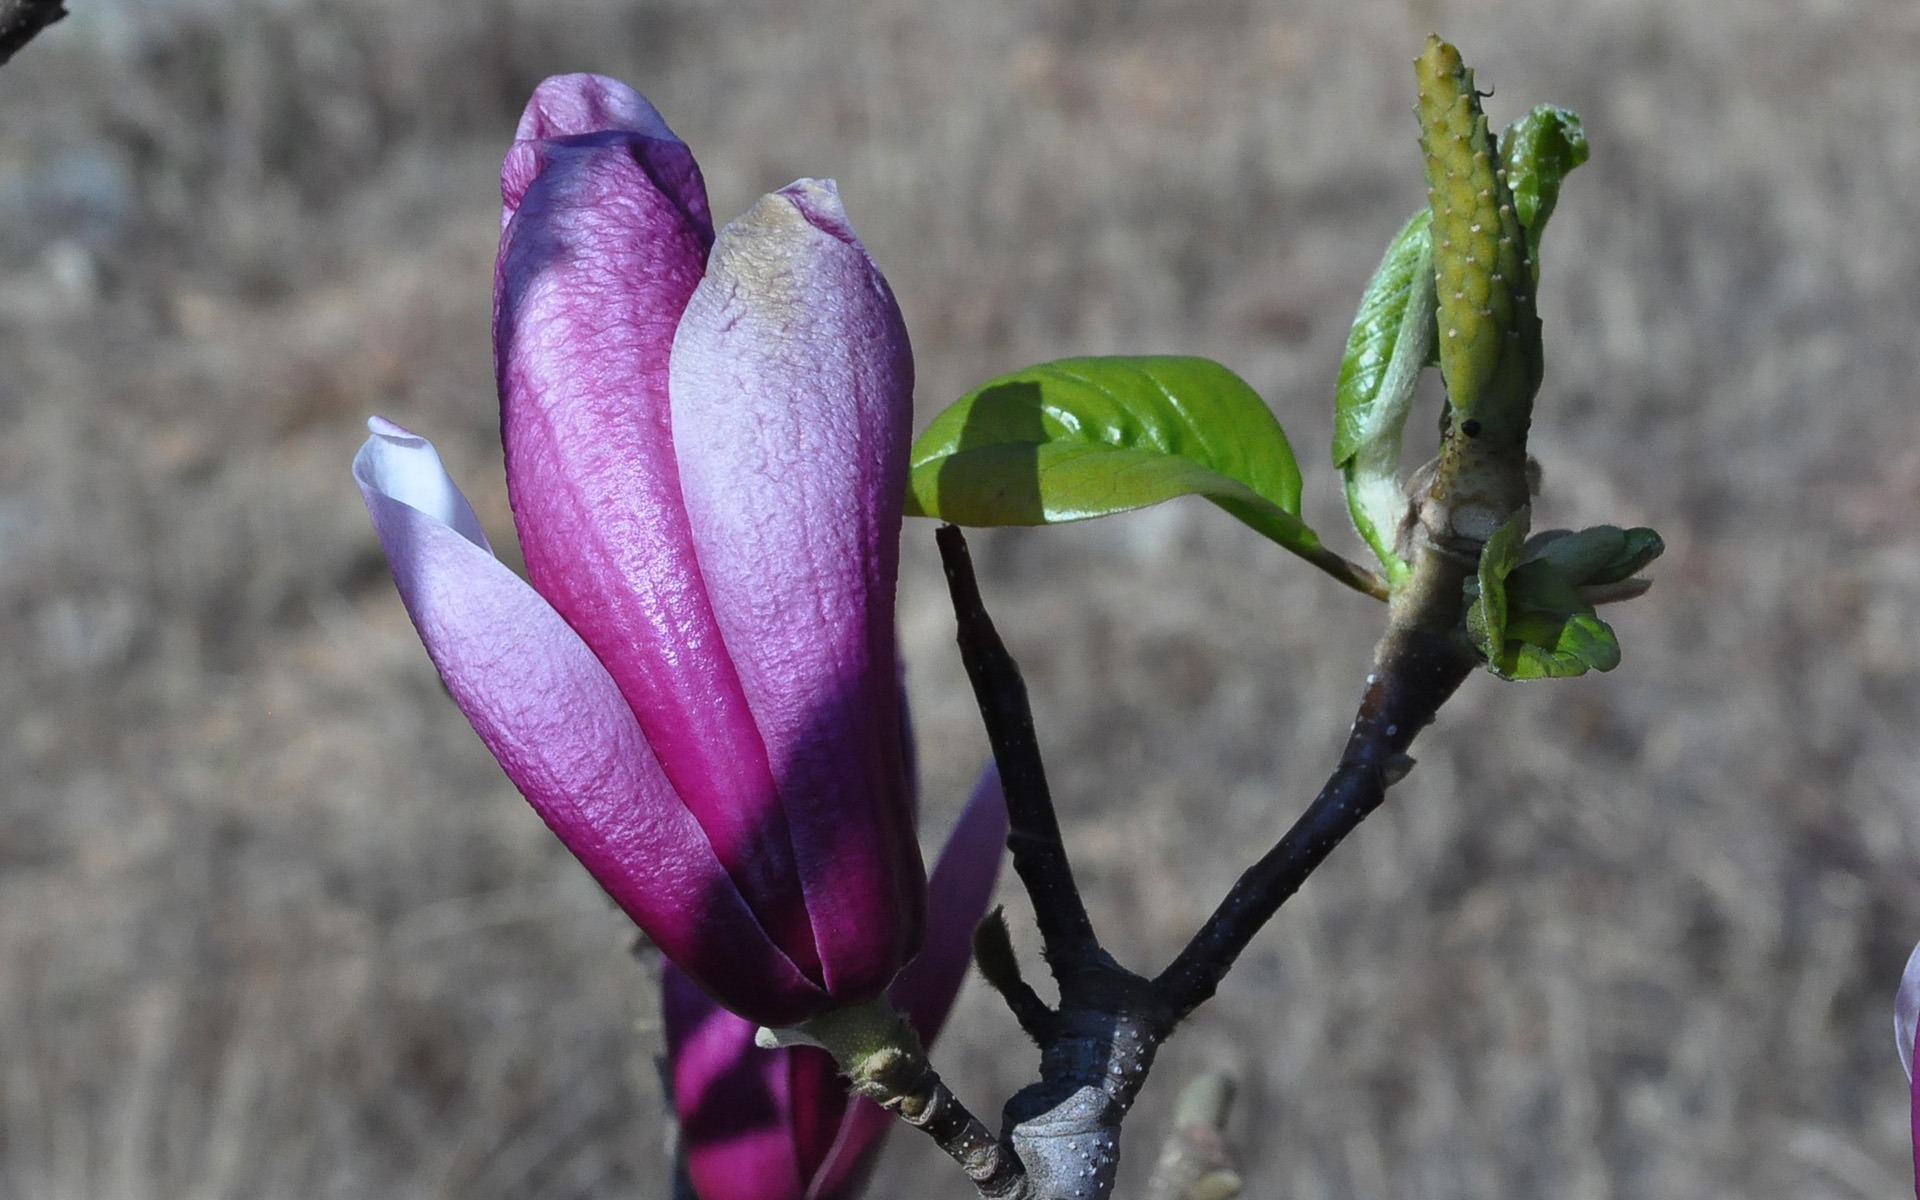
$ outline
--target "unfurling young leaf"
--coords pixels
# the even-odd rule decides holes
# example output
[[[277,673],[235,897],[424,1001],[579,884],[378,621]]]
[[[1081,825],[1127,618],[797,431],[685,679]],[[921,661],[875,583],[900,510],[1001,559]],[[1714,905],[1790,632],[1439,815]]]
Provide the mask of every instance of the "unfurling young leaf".
[[[1588,159],[1589,149],[1580,119],[1571,110],[1542,104],[1503,131],[1500,146],[1517,217],[1525,230],[1534,283],[1538,282],[1541,233],[1556,206],[1560,187],[1565,175]]]
[[[1524,559],[1530,563],[1536,560],[1546,564],[1576,587],[1614,584],[1627,579],[1664,552],[1664,542],[1655,531],[1642,527],[1630,529],[1604,525],[1573,532],[1561,530],[1546,531],[1529,540]]]
[[[1482,656],[1491,664],[1498,664],[1505,646],[1509,613],[1506,580],[1518,562],[1527,533],[1529,513],[1524,507],[1489,538],[1481,554],[1476,577],[1469,582],[1469,604],[1466,619],[1469,635]]]
[[[1204,496],[1263,535],[1362,590],[1378,593],[1379,583],[1324,549],[1317,535],[1300,519],[1301,478],[1291,447],[1265,401],[1234,373],[1209,359],[1154,356],[1066,359],[1003,375],[971,391],[937,417],[911,450],[907,512],[973,526],[1037,525],[1069,522],[1125,512],[1186,495]]]
[[[1620,663],[1620,650],[1611,628],[1595,614],[1595,597],[1622,598],[1639,593],[1646,581],[1628,578],[1659,555],[1665,546],[1652,529],[1599,526],[1575,532],[1554,529],[1524,541],[1527,510],[1523,509],[1488,541],[1475,579],[1469,583],[1468,631],[1493,673],[1510,680],[1579,676],[1590,670],[1609,671]]]
[[[1362,300],[1351,331],[1336,388],[1336,428],[1333,446],[1334,464],[1342,471],[1347,503],[1356,528],[1382,564],[1391,585],[1398,585],[1409,569],[1394,545],[1409,504],[1399,472],[1402,434],[1419,378],[1434,349],[1434,302],[1429,212],[1423,210],[1412,217],[1391,243]]]

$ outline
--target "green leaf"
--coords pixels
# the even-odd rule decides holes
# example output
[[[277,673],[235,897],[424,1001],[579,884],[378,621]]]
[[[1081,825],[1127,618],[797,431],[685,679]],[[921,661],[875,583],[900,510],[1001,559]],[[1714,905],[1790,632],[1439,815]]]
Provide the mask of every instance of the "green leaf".
[[[1399,437],[1418,372],[1426,357],[1424,346],[1410,367],[1404,360],[1409,342],[1433,339],[1430,212],[1423,209],[1412,216],[1392,240],[1363,296],[1351,329],[1336,386],[1336,426],[1332,449],[1334,465],[1341,468],[1382,436]],[[1424,330],[1406,320],[1409,308],[1425,312]]]
[[[1664,552],[1664,540],[1652,528],[1636,527],[1624,530],[1624,543],[1618,555],[1593,573],[1583,582],[1590,585],[1603,585],[1621,581],[1635,575]]]
[[[1575,532],[1560,530],[1547,531],[1530,539],[1524,557],[1527,564],[1542,563],[1575,587],[1612,584],[1631,577],[1664,552],[1664,542],[1654,530],[1642,527],[1627,529],[1605,524]]]
[[[1351,330],[1336,387],[1336,427],[1332,450],[1335,465],[1341,469],[1348,507],[1356,529],[1382,564],[1391,583],[1397,584],[1409,570],[1395,549],[1396,536],[1409,508],[1399,471],[1402,435],[1421,372],[1434,351],[1435,331],[1430,211],[1416,213],[1393,239],[1363,297]]]
[[[1620,663],[1620,651],[1615,633],[1581,597],[1580,587],[1636,558],[1641,566],[1652,557],[1645,552],[1659,542],[1653,531],[1602,526],[1573,533],[1551,530],[1529,540],[1525,537],[1527,511],[1523,508],[1486,543],[1475,579],[1469,581],[1467,624],[1470,637],[1494,674],[1509,680],[1576,677],[1591,670],[1610,671]]]
[[[1327,557],[1316,534],[1299,519],[1301,475],[1285,435],[1261,397],[1232,371],[1207,359],[1165,356],[1062,359],[1000,376],[979,387],[939,414],[912,448],[907,512],[973,526],[1034,525],[1083,520],[1137,509],[1185,495],[1203,495],[1271,540],[1315,561]]]
[[[1590,670],[1609,671],[1620,665],[1620,652],[1616,636],[1606,623],[1591,612],[1577,613],[1529,613],[1519,616],[1508,626],[1509,639],[1500,660],[1492,665],[1497,675],[1510,680],[1578,677]]]
[[[1485,542],[1475,577],[1468,582],[1470,603],[1466,616],[1469,635],[1478,651],[1497,670],[1506,644],[1509,608],[1506,581],[1518,562],[1527,533],[1529,511],[1522,507]]]
[[[1589,159],[1589,149],[1580,118],[1570,110],[1542,104],[1502,132],[1500,148],[1517,217],[1527,232],[1528,254],[1537,283],[1541,235],[1555,207],[1564,176]]]
[[[1530,538],[1525,556],[1526,562],[1542,564],[1576,584],[1585,582],[1590,576],[1621,555],[1626,543],[1625,531],[1616,526],[1595,526],[1575,532],[1564,530],[1549,530]]]

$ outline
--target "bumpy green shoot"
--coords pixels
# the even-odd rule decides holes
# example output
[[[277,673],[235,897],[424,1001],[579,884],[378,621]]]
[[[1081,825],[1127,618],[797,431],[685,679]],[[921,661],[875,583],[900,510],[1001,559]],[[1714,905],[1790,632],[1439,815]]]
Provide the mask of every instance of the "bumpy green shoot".
[[[1526,452],[1532,407],[1543,373],[1542,331],[1536,305],[1541,239],[1567,173],[1586,161],[1589,147],[1577,115],[1551,105],[1537,106],[1493,139],[1473,76],[1454,47],[1434,38],[1415,62],[1428,203],[1395,235],[1361,301],[1339,373],[1332,455],[1355,527],[1383,567],[1379,576],[1329,550],[1301,518],[1301,480],[1285,435],[1255,391],[1224,366],[1188,357],[1069,358],[998,376],[962,398],[939,416],[913,447],[908,512],[969,525],[1053,524],[1115,514],[1183,496],[1203,496],[1280,545],[1357,590],[1430,615],[1451,611],[1459,646],[1473,645],[1495,673],[1510,678],[1560,676],[1610,668],[1619,656],[1611,630],[1594,615],[1594,605],[1637,595],[1646,582],[1633,576],[1661,547],[1652,531],[1603,527],[1527,537],[1530,497],[1538,475]],[[1429,365],[1439,368],[1447,395],[1437,456],[1409,479],[1400,470],[1403,436],[1419,381]],[[1436,553],[1451,566],[1427,570]]]
[[[1398,543],[1410,514],[1407,487],[1399,468],[1403,432],[1423,366],[1438,366],[1431,209],[1423,208],[1412,216],[1390,244],[1362,300],[1351,330],[1336,389],[1336,431],[1333,446],[1334,465],[1342,471],[1347,504],[1356,528],[1381,563],[1391,585],[1398,588],[1407,578],[1408,566]],[[1515,212],[1524,229],[1534,282],[1538,282],[1540,237],[1555,207],[1564,176],[1588,158],[1587,143],[1578,117],[1568,110],[1543,104],[1506,129],[1499,144]]]
[[[1527,501],[1526,442],[1533,400],[1542,376],[1541,332],[1525,235],[1469,69],[1452,46],[1434,37],[1416,64],[1419,92],[1418,113],[1429,188],[1439,360],[1448,395],[1449,415],[1430,498],[1446,506],[1428,526],[1435,537],[1481,545]]]

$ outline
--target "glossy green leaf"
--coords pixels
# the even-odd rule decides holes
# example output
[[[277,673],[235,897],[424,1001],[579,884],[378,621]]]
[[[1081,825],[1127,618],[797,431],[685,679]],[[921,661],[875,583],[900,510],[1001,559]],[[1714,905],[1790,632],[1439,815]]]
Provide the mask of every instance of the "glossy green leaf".
[[[1555,207],[1564,176],[1587,160],[1589,149],[1581,121],[1571,110],[1542,104],[1504,130],[1499,144],[1517,217],[1526,230],[1529,256],[1537,282],[1541,235]]]
[[[1273,541],[1306,557],[1326,557],[1317,536],[1299,519],[1301,476],[1287,439],[1265,402],[1232,371],[1206,359],[1184,357],[1071,358],[1016,371],[983,384],[941,413],[913,446],[907,512],[974,526],[1035,525],[1083,520],[1137,509],[1185,495],[1203,495]]]

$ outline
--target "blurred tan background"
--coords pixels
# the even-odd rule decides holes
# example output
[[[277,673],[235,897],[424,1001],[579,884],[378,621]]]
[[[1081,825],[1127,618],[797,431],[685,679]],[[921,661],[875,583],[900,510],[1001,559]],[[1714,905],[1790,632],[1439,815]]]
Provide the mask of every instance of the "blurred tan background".
[[[0,1196],[29,1200],[665,1197],[652,986],[627,953],[631,931],[519,800],[443,694],[398,605],[346,469],[374,410],[434,436],[501,543],[508,542],[486,333],[499,161],[523,97],[544,73],[598,69],[638,85],[699,153],[720,215],[801,174],[837,176],[856,224],[902,298],[920,358],[922,416],[994,371],[1065,353],[1180,351],[1218,356],[1263,391],[1296,440],[1316,524],[1355,554],[1326,457],[1331,388],[1351,311],[1385,241],[1422,198],[1408,63],[1431,28],[1462,46],[1498,124],[1547,99],[1583,114],[1594,159],[1571,179],[1544,251],[1549,373],[1536,426],[1549,523],[1652,523],[1670,542],[1651,597],[1616,613],[1627,661],[1613,676],[1531,687],[1475,678],[1417,749],[1421,766],[1258,941],[1220,995],[1169,1047],[1132,1123],[1124,1187],[1138,1189],[1180,1080],[1225,1065],[1246,1083],[1236,1124],[1255,1198],[1889,1198],[1906,1192],[1905,1088],[1889,1037],[1891,990],[1920,925],[1920,418],[1913,405],[1920,270],[1920,8],[1900,0],[1514,2],[1283,0],[755,0],[72,0],[75,12],[0,74]],[[976,538],[991,602],[1028,674],[1069,837],[1104,931],[1131,965],[1155,970],[1320,783],[1346,727],[1379,613],[1197,502],[1086,527]],[[902,614],[923,747],[930,838],[942,833],[985,746],[962,685],[927,526],[910,525]],[[937,1057],[985,1114],[1034,1069],[1012,1021],[975,985]],[[875,1196],[963,1196],[952,1168],[907,1135],[890,1146]]]

